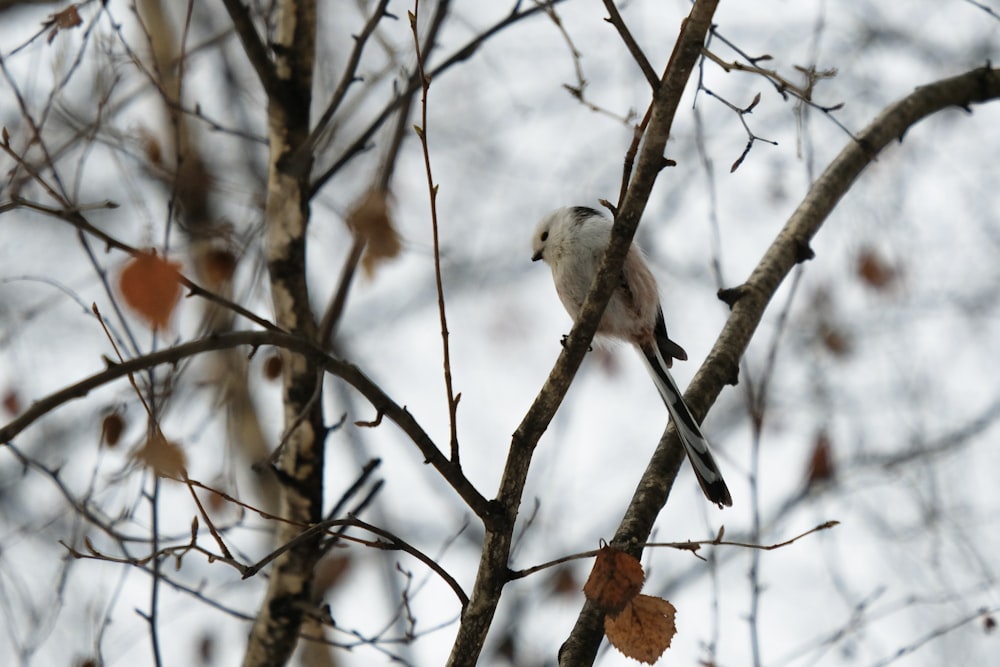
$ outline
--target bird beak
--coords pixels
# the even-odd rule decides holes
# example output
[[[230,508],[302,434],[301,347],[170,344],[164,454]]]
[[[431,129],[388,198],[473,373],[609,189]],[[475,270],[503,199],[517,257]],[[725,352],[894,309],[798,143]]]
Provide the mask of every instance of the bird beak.
[[[539,251],[535,253],[532,257],[532,261],[538,261],[543,259],[543,250],[539,250]]]

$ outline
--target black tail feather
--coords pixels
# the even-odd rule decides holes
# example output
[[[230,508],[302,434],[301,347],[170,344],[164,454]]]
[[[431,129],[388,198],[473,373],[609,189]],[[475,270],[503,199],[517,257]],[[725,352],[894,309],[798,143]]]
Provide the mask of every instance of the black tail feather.
[[[720,507],[732,505],[732,498],[711,452],[708,442],[684,401],[681,393],[668,370],[670,357],[664,358],[657,346],[641,346],[640,350],[650,373],[674,423],[686,453],[691,463],[701,488],[708,499]]]

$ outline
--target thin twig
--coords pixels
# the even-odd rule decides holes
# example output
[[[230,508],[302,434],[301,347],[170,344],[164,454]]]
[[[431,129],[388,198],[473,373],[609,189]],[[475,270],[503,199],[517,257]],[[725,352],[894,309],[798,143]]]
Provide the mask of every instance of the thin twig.
[[[239,0],[222,0],[229,14],[248,59],[256,72],[267,95],[271,99],[279,99],[282,94],[280,83],[276,68],[268,53],[263,41],[257,32],[248,8]]]
[[[353,35],[354,45],[344,67],[343,72],[326,108],[315,125],[309,136],[291,159],[296,160],[302,155],[310,164],[313,158],[312,154],[320,138],[326,131],[334,115],[343,101],[350,86],[360,80],[356,73],[366,44],[381,20],[389,15],[387,11],[389,0],[379,0],[378,4],[358,35]]]
[[[19,197],[15,197],[11,200],[18,206],[46,214],[69,223],[79,230],[99,239],[109,247],[123,251],[133,257],[148,253],[148,251],[138,249],[119,240],[90,223],[76,208],[59,209],[32,202]],[[197,296],[230,310],[268,330],[279,332],[284,331],[280,327],[234,302],[202,286],[178,272],[178,281],[189,290],[189,296]],[[116,203],[108,201],[102,204],[92,205],[91,208],[118,208]]]
[[[560,17],[553,6],[548,6],[545,12],[560,33],[570,52],[576,77],[575,85],[563,84],[564,88],[576,99],[590,110],[607,116],[624,124],[629,124],[635,116],[634,111],[630,110],[625,116],[620,115],[589,100],[585,93],[588,83],[584,76],[580,53]]]
[[[624,22],[613,0],[603,0],[604,5],[610,16],[604,20],[612,24],[618,32],[630,53],[633,57],[654,92],[660,84],[660,79]]]
[[[338,159],[329,167],[313,180],[309,193],[310,198],[314,197],[330,179],[354,158],[369,149],[371,139],[393,113],[406,103],[408,98],[422,86],[418,72],[413,72],[397,97],[388,103],[347,147]],[[471,39],[428,73],[432,79],[469,58],[485,43],[496,34],[517,22],[544,11],[547,7],[561,3],[566,0],[546,0],[521,11],[519,0],[515,5],[511,13]]]
[[[450,355],[449,336],[446,313],[440,255],[439,230],[436,201],[439,186],[434,183],[427,139],[427,101],[431,80],[425,73],[417,27],[419,0],[414,1],[414,10],[409,16],[416,54],[418,72],[422,86],[421,107],[421,125],[415,128],[421,143],[429,193],[432,230],[435,277],[443,352],[443,370],[446,389],[450,430],[450,458],[453,465],[460,466],[460,459],[457,429],[457,411],[460,394],[456,396],[453,388]]]
[[[839,525],[838,521],[833,520],[824,523],[780,543],[764,545],[749,543],[726,541],[722,539],[722,530],[715,538],[704,540],[677,542],[649,542],[642,544],[643,548],[668,548],[683,551],[688,551],[697,555],[698,550],[704,546],[732,546],[764,551],[770,551],[787,546],[813,533],[829,529]],[[600,549],[571,554],[520,570],[512,571],[509,576],[510,581],[524,578],[540,571],[572,561],[595,557],[600,553]]]
[[[366,244],[364,236],[360,234],[355,234],[352,246],[344,262],[336,289],[326,310],[320,322],[317,335],[317,340],[322,347],[326,348],[330,347],[335,329],[343,313],[351,285]]]

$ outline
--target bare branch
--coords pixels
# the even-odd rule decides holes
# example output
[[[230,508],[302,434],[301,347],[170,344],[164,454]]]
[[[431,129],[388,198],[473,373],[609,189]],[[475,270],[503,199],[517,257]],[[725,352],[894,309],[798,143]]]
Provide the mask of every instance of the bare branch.
[[[257,32],[248,8],[239,0],[222,0],[225,6],[249,61],[255,70],[268,97],[277,99],[281,94],[281,83],[278,77],[275,65],[268,53],[263,41]]]
[[[613,0],[603,0],[605,7],[609,13],[609,17],[605,20],[613,25],[618,32],[626,46],[643,73],[652,90],[656,90],[660,84],[660,79],[624,22]]]
[[[855,140],[851,140],[815,183],[745,283],[733,290],[732,313],[706,360],[694,377],[684,397],[696,419],[702,419],[725,385],[731,384],[738,373],[739,362],[775,291],[794,266],[803,260],[810,241],[834,207],[867,165],[890,143],[901,139],[910,127],[925,117],[949,107],[969,108],[973,104],[1000,98],[1000,70],[984,67],[922,87],[884,110]],[[639,553],[667,496],[683,456],[671,424],[664,434],[641,479],[612,543],[634,555]],[[570,638],[564,646],[562,664],[590,664],[603,638],[602,613],[587,602],[583,608]]]
[[[512,535],[534,448],[556,412],[593,338],[608,301],[619,281],[621,268],[654,183],[664,164],[663,153],[677,106],[698,58],[718,0],[698,0],[683,23],[675,47],[660,84],[654,94],[653,106],[636,170],[615,221],[611,241],[576,322],[559,357],[546,382],[514,434],[497,496],[499,515],[494,525],[488,527],[475,586],[449,660],[449,665],[472,664],[478,658],[503,587],[509,579],[508,564]],[[587,665],[587,658],[573,650],[566,651],[564,644],[563,665]],[[677,442],[678,455],[682,450]]]
[[[309,194],[311,198],[341,169],[355,157],[368,149],[370,140],[394,112],[407,102],[414,92],[420,89],[421,83],[417,72],[413,72],[399,95],[385,106],[369,125],[348,146],[339,158],[329,167],[318,176],[313,179]],[[467,43],[427,73],[432,80],[449,69],[473,56],[480,47],[496,34],[519,21],[544,11],[547,7],[558,4],[565,0],[548,0],[521,11],[519,1],[509,15],[475,36]]]
[[[354,365],[332,357],[312,343],[299,336],[271,331],[242,331],[211,336],[110,365],[107,369],[36,401],[17,417],[0,428],[0,443],[7,443],[36,421],[56,408],[72,400],[84,397],[92,390],[140,370],[164,364],[174,364],[183,359],[205,352],[247,346],[255,348],[266,345],[272,345],[301,355],[331,374],[341,378],[365,396],[377,410],[398,425],[418,447],[426,460],[448,481],[467,504],[481,518],[488,521],[492,513],[491,505],[462,473],[460,469],[451,463],[407,410],[396,403]]]
[[[435,279],[443,352],[443,368],[449,417],[450,433],[450,457],[453,464],[460,467],[460,459],[457,429],[457,409],[460,396],[455,396],[452,380],[449,340],[441,266],[437,204],[438,185],[434,183],[427,137],[427,101],[430,85],[430,79],[424,72],[424,58],[422,54],[417,28],[419,1],[414,3],[414,12],[410,14],[410,20],[417,60],[417,69],[421,83],[421,125],[416,129],[421,144],[429,195],[433,245]]]

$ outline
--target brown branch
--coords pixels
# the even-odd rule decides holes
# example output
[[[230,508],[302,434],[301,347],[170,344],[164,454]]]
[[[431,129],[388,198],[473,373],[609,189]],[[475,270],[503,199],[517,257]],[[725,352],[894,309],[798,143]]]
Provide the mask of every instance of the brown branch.
[[[548,6],[545,11],[559,32],[570,52],[576,78],[576,84],[563,84],[563,88],[567,90],[572,96],[591,111],[605,115],[617,121],[627,125],[634,119],[635,112],[631,109],[623,116],[601,106],[587,98],[586,91],[588,83],[584,75],[581,59],[581,54],[575,45],[561,18],[556,11],[554,6]]]
[[[757,550],[770,551],[785,547],[813,533],[834,528],[840,523],[832,519],[782,542],[766,545],[722,540],[722,530],[714,539],[678,542],[649,542],[642,544],[643,548],[668,548],[695,553],[703,546],[734,546]],[[601,550],[597,549],[568,555],[510,573],[510,580],[521,579],[541,571],[564,563],[587,558],[596,557]]]
[[[459,397],[455,396],[452,379],[449,339],[441,266],[437,204],[438,185],[434,183],[429,150],[426,134],[428,117],[427,110],[427,101],[431,79],[425,74],[424,65],[417,28],[419,2],[415,1],[414,10],[409,16],[416,54],[417,68],[421,83],[421,125],[415,128],[421,144],[429,195],[432,233],[435,280],[443,353],[443,369],[449,415],[450,437],[450,457],[453,464],[460,467],[459,448],[457,430],[457,412]]]
[[[610,16],[604,20],[612,24],[618,32],[623,41],[644,75],[653,92],[660,86],[660,79],[647,58],[624,22],[613,0],[602,0]]]
[[[366,245],[365,236],[355,234],[352,246],[342,268],[337,288],[321,321],[318,339],[327,349],[331,346],[334,333],[345,306],[349,289]],[[374,179],[373,191],[383,193],[388,196],[391,181],[404,138],[408,135],[410,127],[408,119],[413,98],[419,88],[413,88],[411,92],[403,97],[401,105],[397,109],[397,120],[391,134],[382,162]],[[424,38],[422,52],[425,61],[437,45],[437,37],[447,15],[450,4],[447,0],[438,2]]]
[[[355,157],[367,150],[370,140],[388,119],[402,106],[408,103],[409,98],[422,86],[417,72],[413,72],[399,95],[385,106],[372,121],[347,147],[338,159],[318,176],[313,179],[309,194],[311,199],[338,172]],[[473,56],[482,45],[495,35],[515,23],[538,13],[565,0],[548,0],[523,10],[519,9],[521,3],[517,2],[513,11],[507,16],[477,35],[430,71],[428,75],[432,80],[449,69]]]
[[[354,517],[341,519],[329,519],[307,527],[300,533],[252,565],[242,569],[242,577],[246,579],[255,575],[282,554],[302,543],[308,542],[336,527],[355,526],[368,531],[388,541],[373,541],[337,533],[337,539],[342,539],[373,548],[403,551],[415,557],[445,581],[453,591],[463,607],[468,603],[468,598],[457,581],[432,558],[407,542],[389,532]]]
[[[463,500],[484,521],[492,514],[490,504],[455,465],[451,463],[407,410],[396,403],[378,386],[354,365],[330,356],[311,342],[299,336],[273,331],[241,331],[210,336],[131,359],[119,364],[112,364],[106,369],[34,402],[21,414],[0,428],[0,443],[7,443],[36,421],[58,407],[72,400],[85,397],[93,390],[137,371],[163,364],[175,364],[184,359],[201,353],[245,346],[257,347],[271,345],[301,355],[327,372],[340,378],[355,388],[379,411],[395,423],[417,446],[426,460],[448,481]]]
[[[732,312],[710,353],[692,381],[684,398],[696,419],[702,419],[725,385],[732,384],[738,373],[739,362],[773,295],[793,267],[808,256],[809,243],[834,207],[867,165],[891,142],[901,140],[908,129],[923,118],[950,107],[968,108],[973,104],[1000,98],[1000,70],[984,67],[922,87],[885,109],[878,117],[841,151],[816,182],[764,255],[746,282],[728,293],[732,296]],[[675,475],[684,456],[671,425],[665,432],[640,481],[612,543],[634,555],[638,554],[668,496]],[[564,646],[560,664],[584,665],[592,662],[603,636],[603,613],[585,602],[572,634]]]
[[[356,73],[363,52],[367,42],[382,19],[387,16],[387,7],[390,0],[379,0],[378,4],[358,35],[353,35],[354,44],[340,79],[331,97],[330,101],[312,130],[309,136],[291,159],[294,160],[304,152],[311,153],[315,148],[320,138],[324,134],[334,115],[343,101],[350,86],[360,80]]]
[[[344,310],[351,285],[366,244],[364,236],[355,233],[352,246],[342,268],[337,287],[321,320],[318,329],[317,340],[321,346],[328,349],[331,345],[334,332]]]
[[[249,61],[256,72],[264,90],[269,98],[281,97],[281,82],[277,74],[276,67],[254,25],[249,9],[239,0],[222,0],[225,6]]]
[[[619,281],[621,268],[656,178],[665,164],[663,153],[674,115],[685,86],[696,63],[718,0],[698,0],[683,24],[675,47],[660,84],[654,93],[653,106],[634,176],[615,221],[610,243],[577,320],[549,377],[514,434],[497,496],[497,516],[493,525],[488,525],[475,586],[450,656],[449,665],[474,664],[478,659],[503,588],[509,579],[508,564],[513,532],[534,448],[556,412],[592,340],[606,305]],[[573,665],[587,664],[582,655],[580,660],[563,663]]]

